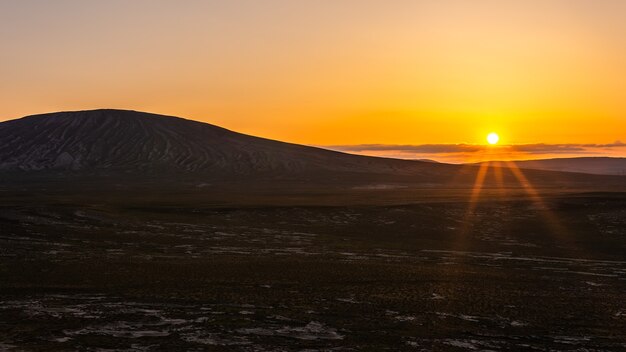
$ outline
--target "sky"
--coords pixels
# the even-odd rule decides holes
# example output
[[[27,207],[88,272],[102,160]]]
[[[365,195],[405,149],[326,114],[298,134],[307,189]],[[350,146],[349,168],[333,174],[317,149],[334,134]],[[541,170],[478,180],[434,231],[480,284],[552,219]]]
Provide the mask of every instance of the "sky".
[[[460,162],[483,158],[487,149],[491,158],[510,159],[581,155],[626,155],[626,94],[626,0],[432,0],[428,1],[358,0],[231,0],[227,1],[121,0],[94,1],[76,0],[0,0],[0,121],[51,111],[109,108],[131,109],[191,118],[245,133],[274,139],[366,154]],[[500,146],[485,149],[485,136],[492,131],[500,134]]]

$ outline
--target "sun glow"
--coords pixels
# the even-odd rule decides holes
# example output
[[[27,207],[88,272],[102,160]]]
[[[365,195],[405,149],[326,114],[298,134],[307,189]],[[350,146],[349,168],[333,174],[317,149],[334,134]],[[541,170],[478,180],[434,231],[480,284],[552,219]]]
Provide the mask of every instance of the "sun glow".
[[[494,145],[498,143],[499,139],[499,138],[498,134],[491,132],[493,133],[488,134],[487,139],[487,140],[489,144]]]

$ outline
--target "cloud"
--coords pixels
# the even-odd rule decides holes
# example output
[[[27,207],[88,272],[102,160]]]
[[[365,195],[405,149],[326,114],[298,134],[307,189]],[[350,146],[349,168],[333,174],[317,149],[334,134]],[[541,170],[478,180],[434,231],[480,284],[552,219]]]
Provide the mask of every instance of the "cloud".
[[[513,151],[523,152],[533,154],[553,154],[579,152],[584,153],[594,152],[598,149],[605,149],[626,147],[626,144],[619,141],[607,144],[543,144],[545,143],[532,144],[512,145],[508,146]]]
[[[622,156],[626,151],[626,143],[616,141],[612,143],[600,144],[553,144],[539,143],[489,146],[468,144],[434,144],[412,145],[378,144],[341,145],[321,146],[323,148],[350,153],[408,159],[431,159],[455,162],[465,162],[471,160],[480,160],[484,158],[494,159],[510,159],[508,160],[554,157],[588,156],[601,155]]]
[[[323,146],[323,148],[348,152],[362,152],[375,151],[379,152],[386,151],[390,151],[416,153],[428,153],[432,154],[443,153],[456,153],[477,152],[483,149],[483,147],[478,145],[460,144],[435,144],[413,145],[372,144],[360,144],[358,145],[347,145]]]
[[[389,151],[409,153],[419,153],[436,154],[443,153],[447,154],[454,153],[466,153],[479,152],[488,148],[493,149],[495,148],[502,152],[508,151],[513,152],[521,152],[533,154],[585,152],[591,149],[612,148],[622,148],[626,147],[626,143],[617,140],[616,142],[607,144],[546,144],[542,143],[493,146],[476,145],[468,144],[434,144],[412,145],[375,144],[341,145],[321,146],[324,148],[334,150],[349,152],[382,152]]]

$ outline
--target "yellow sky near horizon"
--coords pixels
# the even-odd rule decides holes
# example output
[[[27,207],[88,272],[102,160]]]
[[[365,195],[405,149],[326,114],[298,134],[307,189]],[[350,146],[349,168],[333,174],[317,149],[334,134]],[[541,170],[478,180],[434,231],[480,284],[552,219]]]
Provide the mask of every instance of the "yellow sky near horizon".
[[[500,1],[491,0],[387,1],[244,1],[126,1],[88,2],[72,0],[49,1],[0,2],[0,38],[3,54],[0,59],[0,121],[50,111],[102,108],[132,109],[192,118],[245,133],[286,141],[313,145],[386,144],[483,144],[488,132],[498,131],[502,144],[539,143],[610,143],[626,137],[626,1],[556,0]]]

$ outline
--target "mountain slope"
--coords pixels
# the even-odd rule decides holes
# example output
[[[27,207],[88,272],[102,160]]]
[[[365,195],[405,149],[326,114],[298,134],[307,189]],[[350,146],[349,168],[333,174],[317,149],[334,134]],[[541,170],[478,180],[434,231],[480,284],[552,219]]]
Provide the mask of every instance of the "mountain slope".
[[[280,142],[241,134],[208,124],[179,118],[125,110],[95,110],[91,111],[64,112],[30,116],[15,120],[0,123],[0,170],[99,172],[175,172],[223,175],[261,173],[291,174],[315,171],[342,171],[376,173],[428,172],[431,168],[426,163],[358,156],[310,147]]]
[[[474,187],[480,169],[475,166],[450,164],[361,156],[249,136],[205,123],[174,117],[132,111],[107,109],[99,110],[54,113],[30,116],[0,123],[0,191],[20,189],[24,186],[36,184],[47,189],[75,189],[80,184],[94,189],[151,188],[198,187],[208,182],[214,184],[237,184],[241,187],[267,186],[276,187],[313,187],[318,192],[326,187],[349,187],[374,185],[374,189],[386,189],[396,183],[417,185],[431,189],[462,188]],[[626,177],[589,175],[537,170],[525,170],[524,174],[533,185],[554,188],[573,187],[577,188],[612,184],[621,189]],[[516,173],[504,167],[498,172],[486,172],[483,182],[486,187],[520,187],[520,182]]]
[[[529,160],[515,161],[516,165],[521,168],[530,169],[585,173],[603,175],[626,175],[626,158],[610,157],[574,157],[572,158],[560,158],[533,160]]]

